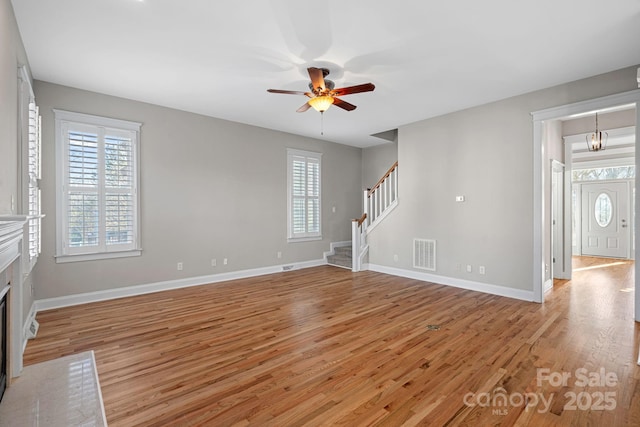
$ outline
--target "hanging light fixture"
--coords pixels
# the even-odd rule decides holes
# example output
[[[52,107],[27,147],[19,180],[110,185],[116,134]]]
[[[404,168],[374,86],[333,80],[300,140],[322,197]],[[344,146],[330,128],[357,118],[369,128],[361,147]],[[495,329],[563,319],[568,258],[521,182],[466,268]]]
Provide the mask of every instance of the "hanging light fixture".
[[[587,135],[586,138],[587,146],[589,151],[600,151],[605,149],[608,137],[608,132],[598,131],[598,115],[596,112],[595,116],[596,124],[595,131],[591,135]]]
[[[321,95],[313,98],[309,99],[308,103],[317,111],[322,113],[328,109],[334,102],[333,97],[326,95]]]

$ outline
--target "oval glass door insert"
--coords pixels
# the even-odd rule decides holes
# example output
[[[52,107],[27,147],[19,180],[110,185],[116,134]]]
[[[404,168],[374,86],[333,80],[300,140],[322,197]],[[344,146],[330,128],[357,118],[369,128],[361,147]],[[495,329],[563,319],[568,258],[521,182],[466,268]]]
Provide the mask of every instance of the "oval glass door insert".
[[[605,193],[600,193],[596,199],[594,208],[594,212],[596,221],[600,227],[607,227],[610,223],[612,219],[613,215],[613,208],[611,198]]]

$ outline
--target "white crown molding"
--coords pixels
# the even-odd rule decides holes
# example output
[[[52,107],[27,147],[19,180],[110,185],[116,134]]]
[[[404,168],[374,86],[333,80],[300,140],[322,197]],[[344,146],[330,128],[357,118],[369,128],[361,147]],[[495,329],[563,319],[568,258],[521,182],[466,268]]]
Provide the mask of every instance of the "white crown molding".
[[[573,103],[550,108],[537,111],[531,112],[532,117],[534,121],[556,120],[568,117],[575,114],[582,113],[594,112],[605,108],[636,103],[640,97],[640,89],[630,91]]]

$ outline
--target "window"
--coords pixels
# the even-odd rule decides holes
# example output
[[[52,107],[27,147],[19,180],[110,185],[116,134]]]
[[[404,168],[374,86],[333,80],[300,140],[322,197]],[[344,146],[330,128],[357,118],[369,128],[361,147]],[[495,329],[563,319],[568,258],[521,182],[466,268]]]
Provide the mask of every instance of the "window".
[[[63,111],[54,109],[56,126],[57,210],[58,215],[57,232],[57,262],[64,262],[140,255],[138,195],[139,123]]]
[[[289,241],[317,240],[322,238],[321,231],[321,154],[312,152],[288,149],[287,154],[288,162],[288,237]]]
[[[40,252],[41,246],[41,197],[39,185],[39,181],[41,177],[41,164],[40,160],[41,142],[41,119],[38,108],[33,99],[29,104],[29,111],[28,152],[28,191],[27,202],[28,206],[27,210],[29,219],[28,226],[28,241],[29,261],[34,264]]]
[[[586,169],[576,169],[572,170],[572,180],[577,181],[611,180],[618,179],[631,179],[635,177],[635,165],[628,166],[610,167]]]
[[[21,192],[20,197],[20,212],[27,217],[28,224],[26,228],[24,251],[24,261],[25,271],[28,275],[34,266],[41,251],[41,200],[39,184],[41,177],[40,153],[41,149],[41,119],[27,71],[22,65],[19,69],[20,91],[20,156],[21,160],[20,165]]]
[[[611,222],[613,215],[613,207],[611,199],[608,194],[604,193],[600,193],[595,202],[594,213],[596,221],[599,226],[603,228],[607,227]]]

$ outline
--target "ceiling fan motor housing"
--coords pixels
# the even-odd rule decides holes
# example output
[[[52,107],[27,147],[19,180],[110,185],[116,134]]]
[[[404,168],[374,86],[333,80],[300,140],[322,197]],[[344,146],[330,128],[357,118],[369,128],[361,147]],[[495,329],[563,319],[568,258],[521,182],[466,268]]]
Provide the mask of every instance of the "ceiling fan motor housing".
[[[331,80],[326,79],[324,80],[326,89],[330,91],[334,89],[335,87],[335,83]],[[315,93],[316,88],[313,87],[313,83],[311,81],[309,84],[309,89]]]

